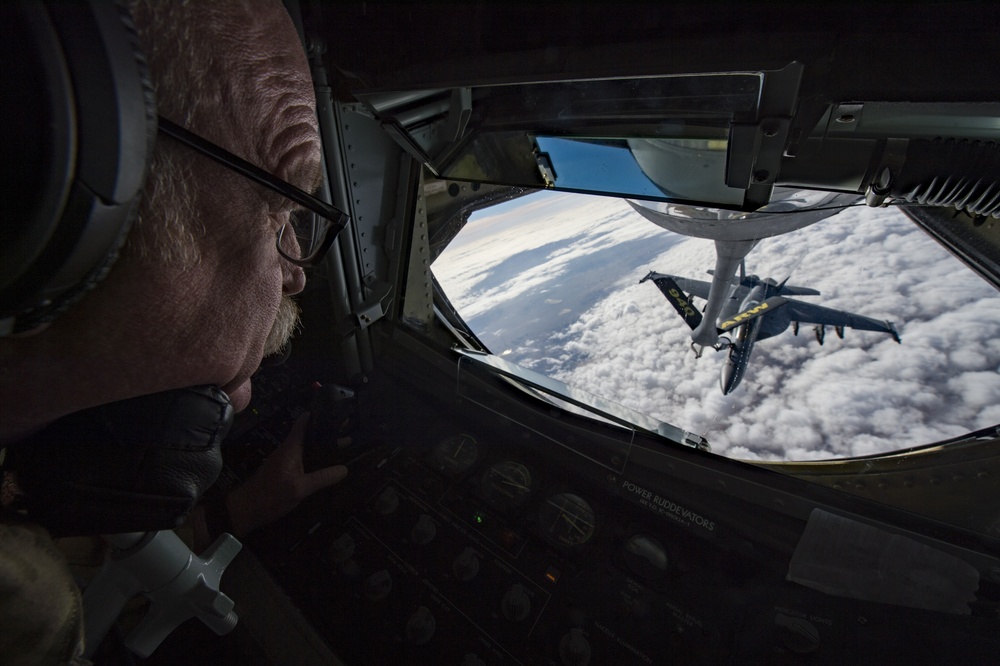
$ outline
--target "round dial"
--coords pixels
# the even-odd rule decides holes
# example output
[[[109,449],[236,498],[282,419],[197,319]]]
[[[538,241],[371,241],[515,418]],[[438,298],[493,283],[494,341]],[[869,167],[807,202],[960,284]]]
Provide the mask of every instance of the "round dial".
[[[480,449],[476,439],[470,435],[464,434],[459,434],[442,439],[433,449],[431,457],[432,465],[439,471],[449,476],[457,476],[462,474],[472,467],[478,460]]]
[[[539,509],[539,523],[542,533],[548,540],[557,545],[573,547],[583,545],[593,536],[595,529],[595,517],[593,509],[585,500],[574,494],[564,493],[547,498]]]
[[[517,462],[511,461],[504,461],[492,465],[484,474],[482,484],[482,494],[493,505],[504,509],[520,507],[532,492],[532,479],[531,474],[527,467]]]

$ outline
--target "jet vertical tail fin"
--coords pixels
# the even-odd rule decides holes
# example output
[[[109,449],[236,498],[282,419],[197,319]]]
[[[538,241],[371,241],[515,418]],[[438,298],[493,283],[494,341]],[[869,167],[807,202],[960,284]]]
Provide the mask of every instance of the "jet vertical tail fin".
[[[639,283],[652,279],[656,285],[678,313],[692,330],[698,327],[702,321],[702,315],[694,306],[691,300],[671,277],[650,271]]]

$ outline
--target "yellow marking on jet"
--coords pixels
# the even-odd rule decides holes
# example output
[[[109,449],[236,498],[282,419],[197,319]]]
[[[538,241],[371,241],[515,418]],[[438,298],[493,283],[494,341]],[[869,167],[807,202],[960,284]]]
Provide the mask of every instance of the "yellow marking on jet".
[[[720,324],[719,328],[724,330],[737,325],[741,322],[750,318],[769,308],[768,302],[764,302],[755,307],[735,315],[732,319],[725,321]]]
[[[683,309],[683,313],[685,317],[693,316],[696,312],[687,301],[683,299],[683,294],[675,289],[671,288],[669,291],[670,296],[673,297],[675,304],[679,307]]]

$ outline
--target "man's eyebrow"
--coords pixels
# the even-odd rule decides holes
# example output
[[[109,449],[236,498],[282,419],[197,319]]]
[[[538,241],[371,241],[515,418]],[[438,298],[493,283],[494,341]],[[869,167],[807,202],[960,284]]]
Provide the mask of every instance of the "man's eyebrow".
[[[316,159],[301,164],[294,174],[294,180],[290,182],[311,195],[315,196],[317,192],[324,183],[323,169],[320,160]]]
[[[315,195],[315,194],[323,184],[325,179],[324,180],[323,170],[320,162],[317,160],[315,168],[311,170],[311,174],[307,183],[308,187],[307,191]]]
[[[325,181],[320,161],[318,159],[297,163],[285,176],[285,182],[311,196],[317,198],[320,190]],[[301,204],[286,197],[282,209],[297,211],[306,209]]]

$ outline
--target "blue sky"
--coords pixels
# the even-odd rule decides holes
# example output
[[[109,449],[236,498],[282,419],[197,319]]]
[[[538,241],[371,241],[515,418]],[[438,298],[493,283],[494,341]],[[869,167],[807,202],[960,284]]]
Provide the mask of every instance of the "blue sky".
[[[663,193],[656,186],[640,169],[635,159],[627,149],[553,137],[535,137],[540,150],[549,154],[556,171],[557,183],[560,187],[595,192],[606,192],[625,193],[637,197],[662,197]]]

